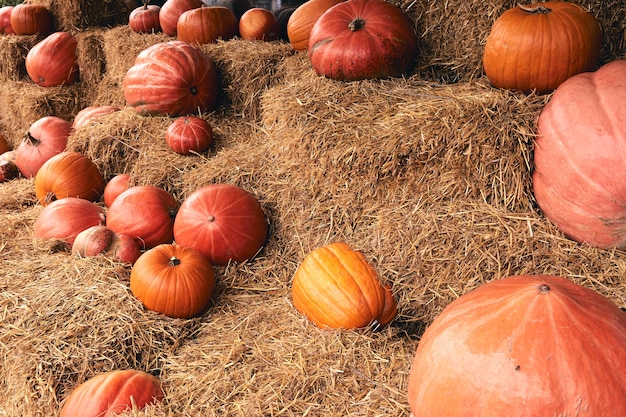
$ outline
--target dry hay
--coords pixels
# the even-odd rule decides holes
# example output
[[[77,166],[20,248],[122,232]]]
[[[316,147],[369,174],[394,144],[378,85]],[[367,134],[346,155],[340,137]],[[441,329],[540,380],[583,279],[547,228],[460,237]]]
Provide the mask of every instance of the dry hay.
[[[55,30],[62,31],[73,31],[77,29],[83,29],[95,27],[113,27],[119,25],[128,23],[128,16],[130,11],[124,0],[31,0],[31,3],[44,5],[49,9],[53,16],[53,22]]]
[[[27,76],[25,65],[25,60],[28,52],[41,38],[35,35],[29,36],[0,35],[0,79],[4,82],[5,80],[12,81],[16,81]]]

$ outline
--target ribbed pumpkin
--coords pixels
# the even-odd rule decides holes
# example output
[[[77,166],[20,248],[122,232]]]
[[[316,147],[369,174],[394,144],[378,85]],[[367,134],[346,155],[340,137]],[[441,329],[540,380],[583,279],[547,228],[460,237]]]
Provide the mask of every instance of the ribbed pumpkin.
[[[413,415],[421,417],[464,417],[469,416],[492,417],[578,416],[597,417],[621,417],[626,415],[626,376],[622,366],[626,361],[626,315],[610,300],[592,290],[561,277],[545,276],[519,276],[500,279],[483,285],[451,302],[426,330],[420,340],[410,371],[408,385],[408,399]]]
[[[528,93],[535,90],[539,93],[547,93],[552,91],[568,78],[581,72],[595,70],[599,60],[602,38],[600,25],[590,11],[577,4],[564,1],[558,1],[516,6],[504,12],[495,22],[486,40],[483,57],[483,65],[487,78],[494,87],[522,91]]]
[[[185,42],[198,45],[211,43],[219,39],[224,40],[228,40],[234,37],[238,30],[238,20],[232,11],[226,7],[220,6],[206,6],[184,12],[179,18],[177,27],[178,39]]]
[[[97,375],[77,386],[63,402],[60,417],[111,417],[127,410],[132,410],[133,404],[140,410],[149,404],[161,401],[164,395],[160,380],[151,374],[139,370],[128,369],[105,372]]]
[[[71,151],[66,151],[52,157],[41,166],[35,178],[35,190],[37,198],[40,204],[47,205],[56,200],[69,197],[83,198],[93,202],[99,200],[103,193],[105,184],[99,169],[91,159],[82,153]]]
[[[214,110],[217,105],[219,86],[216,70],[212,60],[198,47],[181,41],[171,41],[153,45],[142,51],[137,57],[133,65],[127,72],[124,79],[124,94],[127,104],[143,115],[155,114],[175,116]]]
[[[203,3],[202,0],[167,0],[160,9],[159,18],[161,28],[164,33],[170,36],[177,36],[177,24],[180,17],[186,11],[197,8],[202,7]]]
[[[31,48],[27,54],[25,61],[26,71],[33,82],[38,85],[44,87],[53,87],[72,84],[78,80],[79,74],[79,68],[76,54],[77,44],[77,39],[71,34],[67,32],[55,32],[44,39]]]
[[[298,51],[303,51],[307,49],[309,45],[309,39],[310,33],[317,20],[327,9],[345,0],[308,0],[296,8],[291,14],[287,23],[286,29],[289,42],[294,49]]]
[[[52,32],[53,26],[53,15],[47,7],[41,4],[36,4],[24,2],[15,6],[11,13],[10,22],[13,29],[16,35],[38,35],[45,36]]]
[[[55,239],[65,241],[71,248],[77,235],[84,230],[92,226],[104,224],[105,220],[105,214],[102,208],[92,202],[79,198],[71,197],[54,201],[42,209],[34,223],[34,236],[43,239]]]
[[[626,249],[626,113],[624,109],[626,101],[626,60],[621,60],[608,63],[595,72],[584,73],[573,76],[558,87],[538,116],[536,145],[534,151],[533,191],[537,202],[544,215],[566,235],[574,240],[602,248],[617,248]]]
[[[390,288],[382,285],[375,270],[360,251],[356,251],[344,242],[336,242],[318,248],[312,251],[305,257],[296,270],[292,284],[292,295],[294,307],[302,314],[321,328],[332,328],[355,329],[371,326],[376,329],[387,325],[396,317],[397,307]]]
[[[175,152],[182,155],[186,155],[194,153],[201,153],[207,151],[213,143],[213,131],[211,125],[207,121],[200,117],[196,116],[185,116],[175,119],[168,127],[165,134],[166,144]]]
[[[143,0],[143,5],[134,9],[130,12],[128,22],[129,26],[134,32],[141,33],[156,33],[161,32],[160,17],[160,6],[149,4],[149,0]]]
[[[190,318],[198,315],[204,311],[209,304],[215,284],[215,278],[211,263],[208,258],[196,250],[175,244],[161,244],[147,251],[140,256],[132,267],[130,278],[130,288],[134,296],[141,301],[146,308],[174,318]]]

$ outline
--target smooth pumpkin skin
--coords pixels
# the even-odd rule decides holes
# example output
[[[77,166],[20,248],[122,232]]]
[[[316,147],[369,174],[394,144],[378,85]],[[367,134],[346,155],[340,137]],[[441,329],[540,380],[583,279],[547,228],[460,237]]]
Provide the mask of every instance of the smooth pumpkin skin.
[[[323,13],[331,7],[345,0],[309,0],[299,6],[291,13],[286,25],[287,37],[289,42],[296,51],[305,51],[309,46],[309,39],[310,33],[315,23]]]
[[[109,417],[131,409],[134,401],[138,409],[143,409],[146,405],[160,401],[164,398],[164,393],[159,379],[152,375],[143,371],[127,369],[106,372],[97,375],[77,386],[63,402],[60,417]]]
[[[514,7],[504,12],[495,22],[487,38],[483,55],[483,65],[487,78],[494,87],[521,91],[527,93],[535,90],[541,94],[550,93],[569,77],[579,73],[596,69],[599,60],[602,41],[602,32],[599,24],[593,15],[586,9],[574,3],[563,1],[557,1]],[[541,7],[551,10],[545,13],[531,12],[526,10],[537,10]]]
[[[595,72],[583,73],[572,77],[558,87],[538,117],[536,144],[534,151],[534,169],[532,177],[533,193],[543,215],[569,238],[601,248],[626,248],[626,113],[624,107],[626,100],[626,61],[620,60],[608,63]]]
[[[215,286],[215,278],[210,260],[205,256],[196,250],[175,244],[161,244],[147,251],[140,256],[132,267],[130,278],[130,286],[132,294],[141,301],[147,309],[158,312],[170,317],[179,318],[192,318],[204,311],[208,305]]]
[[[238,31],[238,21],[235,15],[229,8],[222,6],[204,6],[199,8],[184,12],[179,18],[177,26],[178,39],[182,41],[197,45],[208,44],[217,41],[218,39],[227,40],[232,39]]]
[[[425,331],[418,345],[409,375],[408,396],[411,411],[415,417],[532,417],[541,416],[620,417],[626,415],[626,374],[622,371],[626,359],[626,315],[613,302],[592,290],[561,277],[543,276],[516,276],[497,280],[483,285],[451,302]]]
[[[292,296],[294,307],[302,314],[321,328],[334,328],[353,329],[362,328],[372,325],[377,328],[389,324],[397,313],[396,303],[391,294],[390,288],[382,285],[375,270],[360,251],[354,250],[344,242],[336,242],[315,249],[309,253],[299,265],[294,275],[292,285]]]
[[[0,7],[0,34],[15,34],[10,22],[10,17],[12,13],[14,6],[7,5],[9,6],[4,6]]]
[[[159,13],[159,20],[162,31],[166,34],[173,37],[177,35],[177,24],[180,17],[186,11],[197,8],[202,7],[203,3],[202,0],[167,0],[161,7]]]
[[[117,174],[106,183],[103,194],[103,200],[106,206],[106,207],[110,207],[113,202],[119,195],[130,187],[131,181],[131,175],[123,173],[121,174]]]
[[[25,61],[26,71],[33,82],[38,85],[44,87],[66,86],[75,83],[79,77],[79,68],[76,54],[77,44],[77,39],[71,34],[67,32],[56,32],[49,35],[44,39],[32,47],[27,54]]]
[[[34,236],[43,239],[55,239],[64,241],[71,247],[79,233],[88,228],[97,225],[101,225],[105,223],[105,214],[103,209],[94,203],[84,199],[74,197],[70,197],[55,201],[44,207],[39,214],[34,224]]]
[[[278,39],[281,33],[281,29],[277,18],[272,12],[266,9],[258,7],[256,7],[246,11],[239,20],[239,33],[242,39],[252,41],[256,40],[265,41],[273,41]]]
[[[116,233],[104,225],[96,225],[84,230],[77,235],[72,246],[72,252],[83,257],[89,257],[103,254],[116,260],[132,264],[136,261],[141,254],[139,247],[133,239],[126,235],[121,235]]]
[[[36,34],[45,36],[52,32],[53,26],[53,16],[49,9],[46,6],[38,4],[33,4],[24,2],[16,5],[12,11],[10,18],[11,26],[16,35],[34,35]]]

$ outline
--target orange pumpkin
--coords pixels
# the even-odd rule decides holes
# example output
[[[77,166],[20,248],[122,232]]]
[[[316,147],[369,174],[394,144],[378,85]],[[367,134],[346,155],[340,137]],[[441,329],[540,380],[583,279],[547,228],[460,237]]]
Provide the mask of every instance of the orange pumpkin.
[[[361,252],[354,250],[344,242],[337,242],[315,249],[306,256],[295,272],[292,284],[292,295],[294,307],[302,314],[321,328],[336,328],[353,329],[371,326],[376,329],[387,325],[395,318],[397,311],[396,302],[391,293],[391,289],[381,284],[374,268],[370,265]]]
[[[159,20],[162,31],[166,34],[173,37],[177,35],[177,26],[180,16],[186,11],[197,8],[202,7],[203,3],[202,0],[167,0],[161,7],[159,13]]]
[[[34,223],[34,236],[43,239],[55,239],[65,241],[68,245],[72,246],[77,235],[84,230],[92,226],[104,224],[105,216],[103,209],[94,203],[80,198],[70,197],[54,201],[42,209]]]
[[[0,7],[0,34],[15,34],[10,22],[10,17],[12,13],[14,6],[8,5]]]
[[[74,117],[72,125],[75,130],[87,124],[91,121],[103,116],[113,113],[120,110],[120,108],[115,106],[107,105],[101,106],[88,106],[80,110]]]
[[[67,32],[55,32],[44,39],[31,48],[27,54],[25,62],[26,71],[33,82],[38,85],[44,87],[52,87],[72,84],[78,80],[79,70],[76,53],[77,45],[77,39],[71,34]]]
[[[620,417],[626,415],[626,376],[621,365],[626,363],[626,315],[613,302],[592,290],[561,277],[547,276],[518,276],[497,280],[483,285],[451,302],[426,330],[420,340],[410,371],[408,383],[408,399],[413,415],[423,417],[455,417],[479,415],[483,417],[520,416],[587,416]]]
[[[161,7],[157,5],[150,5],[148,0],[143,0],[143,5],[133,9],[129,15],[128,23],[130,28],[135,32],[140,33],[156,33],[161,31],[160,20],[160,13]]]
[[[188,155],[194,153],[201,153],[207,151],[213,143],[213,131],[211,126],[207,121],[200,117],[196,116],[184,116],[176,119],[169,125],[166,131],[165,137],[167,145],[175,152],[182,155]]]
[[[175,318],[189,318],[199,315],[209,304],[215,284],[215,279],[212,265],[208,258],[196,250],[175,244],[161,244],[147,251],[140,256],[132,267],[130,278],[130,285],[131,291],[136,298],[140,300],[147,309]]]
[[[247,10],[242,16],[239,21],[239,33],[242,39],[247,40],[251,40],[272,41],[277,40],[280,36],[280,26],[277,17],[270,11],[263,8],[258,7]]]
[[[182,41],[194,44],[209,44],[219,39],[228,40],[234,37],[238,29],[238,20],[232,11],[226,7],[222,6],[207,6],[187,11],[180,16],[177,27],[178,39]]]
[[[309,39],[310,33],[315,23],[324,12],[333,6],[345,0],[309,0],[296,8],[291,14],[287,23],[287,35],[289,42],[295,50],[300,51],[306,50],[309,46]]]
[[[103,199],[106,207],[110,207],[114,200],[124,191],[129,188],[130,184],[131,178],[129,174],[118,174],[112,178],[106,183],[103,194]]]
[[[11,13],[10,20],[11,26],[16,35],[39,35],[46,36],[53,30],[53,16],[49,9],[43,5],[23,2],[15,6]]]

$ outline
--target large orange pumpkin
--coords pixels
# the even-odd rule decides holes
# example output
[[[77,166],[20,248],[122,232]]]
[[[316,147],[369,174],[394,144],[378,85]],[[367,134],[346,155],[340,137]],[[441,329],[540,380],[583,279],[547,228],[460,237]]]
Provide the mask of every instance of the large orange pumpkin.
[[[74,197],[70,197],[55,201],[44,207],[39,214],[34,224],[34,236],[43,239],[54,239],[64,241],[71,247],[77,235],[84,230],[92,226],[104,224],[105,220],[105,214],[102,208],[94,203],[84,199]]]
[[[77,39],[71,34],[67,32],[55,32],[44,39],[31,48],[27,54],[25,61],[26,71],[33,82],[38,85],[44,87],[52,87],[72,84],[78,80],[79,70],[76,53],[77,45]]]
[[[294,49],[298,51],[302,51],[307,49],[309,45],[309,39],[310,33],[317,19],[327,10],[331,7],[345,0],[308,0],[296,8],[290,15],[286,27],[288,41]]]
[[[178,39],[182,41],[198,45],[212,43],[219,39],[224,40],[228,40],[234,37],[238,29],[238,20],[232,11],[226,7],[220,6],[206,6],[184,12],[179,18],[177,27]]]
[[[110,417],[131,409],[135,405],[140,411],[148,404],[163,400],[164,393],[159,379],[152,375],[143,371],[127,369],[106,372],[97,375],[77,386],[63,402],[60,417]]]
[[[214,110],[216,106],[219,92],[219,86],[216,69],[211,59],[198,47],[182,41],[171,41],[152,45],[141,52],[137,57],[133,65],[126,73],[123,84],[124,94],[127,104],[135,109],[138,113],[146,115],[153,114],[176,116]]]
[[[626,113],[624,109],[626,101],[626,61],[620,60],[605,65],[597,71],[575,75],[559,86],[541,112],[538,119],[536,144],[534,152],[533,193],[544,215],[566,235],[574,240],[602,248],[616,248],[626,249]]]
[[[175,244],[161,244],[147,251],[140,256],[132,267],[130,278],[130,286],[132,294],[139,299],[147,309],[158,312],[170,317],[181,318],[189,318],[199,315],[209,304],[215,284],[215,279],[211,263],[208,258],[196,250]]]
[[[292,295],[294,307],[302,314],[321,328],[334,328],[355,329],[370,326],[376,329],[387,325],[395,318],[397,311],[396,303],[391,293],[390,287],[382,285],[375,270],[360,251],[355,250],[345,243],[337,242],[312,250],[300,264],[295,272],[292,284]]]
[[[518,90],[528,93],[535,89],[538,93],[547,93],[552,91],[568,78],[578,73],[595,69],[599,60],[602,38],[601,27],[590,11],[574,3],[563,1],[557,1],[527,5],[518,5],[504,12],[495,22],[486,40],[483,58],[483,66],[487,77],[492,85],[499,88]]]
[[[27,2],[23,2],[15,6],[11,13],[10,20],[12,28],[16,35],[37,35],[46,36],[53,30],[53,16],[49,9],[44,5]]]
[[[463,416],[498,417],[507,416],[516,417],[555,416],[621,417],[626,415],[626,374],[622,371],[626,359],[626,315],[613,302],[592,290],[561,277],[545,276],[518,276],[492,281],[460,297],[448,305],[426,330],[420,341],[411,367],[408,384],[408,399],[413,415],[421,417],[459,417]]]

